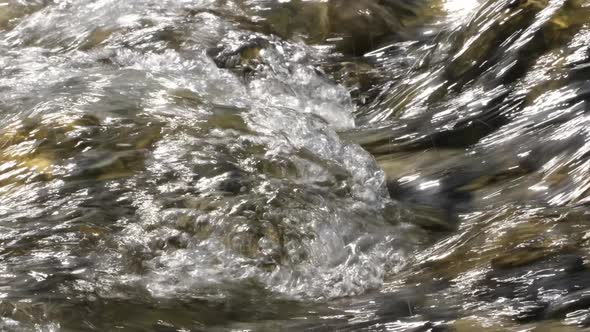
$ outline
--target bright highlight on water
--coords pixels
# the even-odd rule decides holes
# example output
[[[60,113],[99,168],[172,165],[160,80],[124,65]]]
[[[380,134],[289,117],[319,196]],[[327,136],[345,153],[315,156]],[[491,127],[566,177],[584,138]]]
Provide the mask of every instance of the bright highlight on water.
[[[329,0],[325,1],[225,0],[0,0],[0,331],[569,331],[590,327],[590,209],[590,133],[588,124],[590,4],[587,0]]]

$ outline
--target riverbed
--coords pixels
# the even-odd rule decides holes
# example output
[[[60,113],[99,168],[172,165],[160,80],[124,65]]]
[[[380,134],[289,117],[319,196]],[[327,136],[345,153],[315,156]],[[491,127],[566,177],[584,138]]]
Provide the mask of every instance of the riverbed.
[[[290,0],[0,0],[0,331],[572,331],[590,327],[590,136],[588,112],[590,96],[590,2],[586,0]]]

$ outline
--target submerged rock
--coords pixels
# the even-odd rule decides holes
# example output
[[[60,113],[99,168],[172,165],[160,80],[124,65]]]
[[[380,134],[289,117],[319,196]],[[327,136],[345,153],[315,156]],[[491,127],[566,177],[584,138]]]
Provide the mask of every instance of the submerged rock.
[[[270,32],[284,39],[295,39],[300,38],[309,44],[332,44],[342,53],[360,56],[383,45],[388,42],[419,38],[420,34],[416,30],[429,23],[442,14],[438,5],[431,2],[423,1],[391,0],[385,1],[366,0],[356,1],[348,0],[308,1],[297,0],[285,2],[263,1],[261,5],[256,4],[246,10],[262,17]]]

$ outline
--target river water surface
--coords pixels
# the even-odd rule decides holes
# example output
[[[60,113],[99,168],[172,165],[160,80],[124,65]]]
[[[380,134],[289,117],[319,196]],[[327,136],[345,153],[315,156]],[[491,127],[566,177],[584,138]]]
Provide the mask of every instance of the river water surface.
[[[590,327],[590,115],[590,0],[0,0],[0,331],[571,331]]]

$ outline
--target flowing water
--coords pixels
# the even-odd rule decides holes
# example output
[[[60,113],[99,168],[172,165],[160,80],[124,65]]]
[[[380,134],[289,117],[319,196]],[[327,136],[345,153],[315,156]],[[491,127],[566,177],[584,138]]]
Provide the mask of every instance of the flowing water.
[[[590,327],[590,80],[590,0],[0,0],[0,331],[570,331]]]

